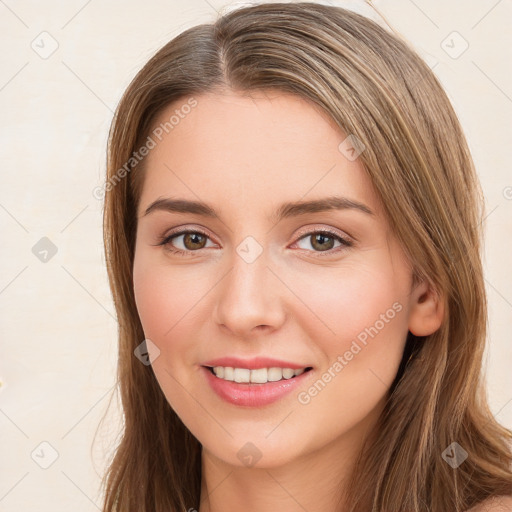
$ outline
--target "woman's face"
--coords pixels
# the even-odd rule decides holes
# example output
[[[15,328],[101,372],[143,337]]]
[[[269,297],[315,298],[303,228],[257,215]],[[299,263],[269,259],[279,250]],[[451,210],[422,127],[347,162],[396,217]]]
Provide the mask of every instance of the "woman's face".
[[[148,145],[147,167],[139,205],[134,271],[136,304],[150,351],[154,373],[170,405],[210,455],[231,465],[271,467],[295,460],[336,444],[343,451],[375,424],[399,365],[408,331],[413,323],[415,314],[411,269],[389,228],[376,195],[356,152],[363,147],[350,148],[350,141],[317,107],[295,96],[274,92],[241,96],[234,93],[201,95],[172,104],[160,115]],[[221,366],[216,377],[208,367]]]

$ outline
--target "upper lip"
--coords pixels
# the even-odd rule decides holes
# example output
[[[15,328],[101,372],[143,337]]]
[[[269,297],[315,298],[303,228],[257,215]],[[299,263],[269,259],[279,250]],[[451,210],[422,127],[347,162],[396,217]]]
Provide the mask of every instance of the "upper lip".
[[[243,359],[235,357],[223,357],[204,362],[203,366],[213,367],[217,366],[238,368],[255,369],[275,367],[297,369],[308,368],[309,366],[267,357],[256,357],[248,359]]]

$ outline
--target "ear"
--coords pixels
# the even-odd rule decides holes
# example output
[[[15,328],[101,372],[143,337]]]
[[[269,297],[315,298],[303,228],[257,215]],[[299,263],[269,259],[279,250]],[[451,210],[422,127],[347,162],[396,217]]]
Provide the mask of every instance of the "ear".
[[[427,281],[421,281],[413,290],[411,296],[409,320],[409,331],[416,336],[426,336],[432,334],[440,327],[444,317],[445,308],[443,300]]]

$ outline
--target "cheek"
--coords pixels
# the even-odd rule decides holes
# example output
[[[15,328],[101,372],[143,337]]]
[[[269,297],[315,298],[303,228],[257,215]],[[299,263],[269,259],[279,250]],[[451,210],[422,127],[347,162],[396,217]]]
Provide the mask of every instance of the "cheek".
[[[152,260],[144,255],[134,260],[133,282],[136,306],[145,336],[158,346],[161,355],[153,365],[155,373],[162,372],[165,368],[177,375],[183,373],[184,368],[197,364],[198,360],[196,340],[199,325],[204,324],[208,317],[208,302],[206,294],[214,286],[216,274],[205,272],[201,275],[196,269],[178,265],[171,267],[167,264]]]
[[[163,340],[173,331],[173,327],[180,318],[184,318],[193,303],[194,297],[200,294],[199,284],[192,279],[186,272],[180,271],[180,267],[173,270],[145,254],[136,254],[133,271],[133,283],[136,306],[146,337],[158,340]]]
[[[156,268],[149,265],[145,265],[136,259],[134,265],[133,285],[136,305],[143,329],[146,337],[158,339],[168,319],[164,312],[167,311],[172,311],[172,305],[174,294],[170,291],[165,292],[165,287],[157,274]]]
[[[321,286],[312,287],[308,299],[312,309],[319,311],[323,322],[333,330],[335,335],[323,327],[322,334],[312,338],[322,353],[323,363],[314,381],[296,395],[301,407],[305,426],[312,436],[317,435],[324,443],[341,432],[348,432],[384,403],[388,391],[396,375],[402,356],[408,329],[406,295],[401,287],[404,283],[385,272],[359,272],[355,271],[334,282],[343,283],[334,288],[325,286],[328,293],[320,293]],[[306,418],[329,417],[328,425],[321,428],[321,433],[316,432],[317,427]],[[313,323],[309,328],[313,333]]]
[[[184,272],[172,271],[143,256],[134,260],[133,281],[136,306],[146,339],[150,339],[158,348],[158,356],[153,359],[151,365],[158,383],[169,403],[186,424],[203,422],[185,415],[190,408],[190,397],[185,390],[193,388],[193,376],[187,370],[195,361],[190,343],[190,333],[195,332],[194,325],[197,321],[193,314],[194,310],[193,305],[197,303],[201,295],[198,285],[193,285],[193,279],[183,279]]]
[[[319,272],[294,280],[294,293],[302,300],[310,311],[301,318],[308,321],[310,330],[316,328],[317,338],[319,334],[326,340],[332,340],[326,348],[330,351],[334,349],[341,350],[350,345],[350,341],[359,337],[363,342],[368,329],[374,332],[373,326],[384,333],[398,332],[403,333],[406,322],[404,314],[400,315],[398,310],[405,311],[405,280],[381,265],[370,267],[361,266],[341,269],[337,271],[330,268],[328,272]]]
[[[331,270],[330,274],[323,278],[317,274],[314,283],[307,279],[299,281],[297,295],[308,298],[306,302],[315,315],[307,314],[308,325],[302,324],[312,335],[312,339],[322,355],[323,363],[315,389],[307,389],[299,399],[303,403],[316,402],[314,407],[327,408],[333,403],[339,404],[340,422],[349,411],[362,413],[370,411],[383,396],[395,378],[402,356],[408,331],[407,310],[407,272],[398,274],[383,264],[370,267],[355,267],[335,273]]]

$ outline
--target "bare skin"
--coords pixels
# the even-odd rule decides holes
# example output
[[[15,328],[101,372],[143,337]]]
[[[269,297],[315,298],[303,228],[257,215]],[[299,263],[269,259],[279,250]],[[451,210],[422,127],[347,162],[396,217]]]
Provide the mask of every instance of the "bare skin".
[[[134,268],[134,284],[137,306],[145,334],[161,351],[152,364],[157,379],[171,406],[203,446],[201,512],[335,511],[355,457],[376,423],[400,363],[408,330],[421,337],[438,330],[445,309],[426,282],[413,287],[411,266],[389,227],[370,180],[359,159],[351,160],[338,147],[346,137],[319,109],[299,98],[279,92],[244,96],[228,92],[196,96],[197,104],[147,156],[147,172],[137,214],[138,224]],[[223,400],[207,384],[202,366],[209,359],[232,355],[244,358],[263,355],[313,367],[299,390],[263,407],[238,406]],[[332,209],[274,220],[271,215],[283,202],[308,201],[336,195],[364,205],[372,214],[357,208]],[[206,202],[214,208],[219,218],[155,209],[146,215],[147,208],[158,199],[171,197]],[[236,249],[251,236],[263,252],[249,264]],[[176,227],[205,232],[191,239],[179,234],[165,246],[156,245]],[[246,465],[241,457],[249,443],[256,448],[254,466]],[[169,106],[154,125],[166,120],[185,100]],[[308,391],[320,379],[325,385],[318,392]],[[367,339],[357,350],[353,344],[367,332]],[[333,231],[319,241],[318,230]],[[173,253],[165,247],[186,251],[187,255]],[[343,359],[342,370],[334,363]]]
[[[471,508],[468,512],[512,512],[512,496],[501,496],[497,497],[493,497],[486,500],[475,507]]]

